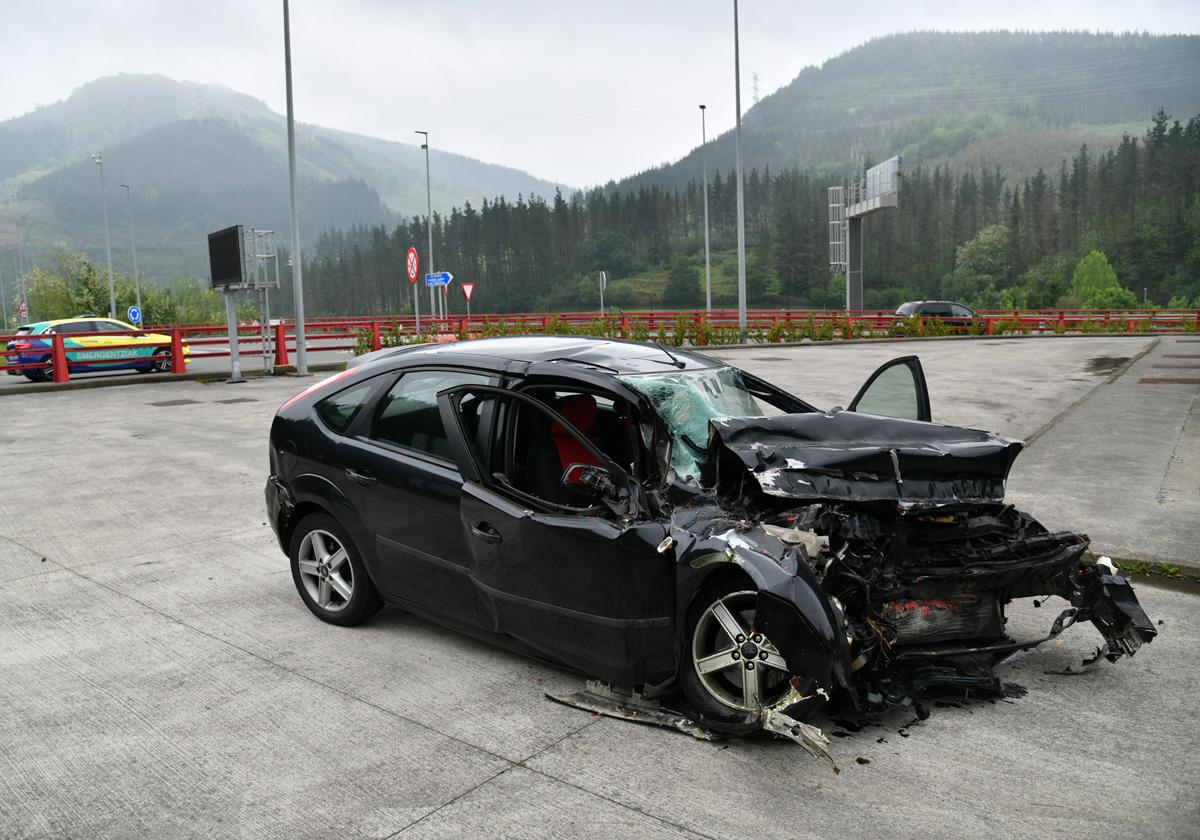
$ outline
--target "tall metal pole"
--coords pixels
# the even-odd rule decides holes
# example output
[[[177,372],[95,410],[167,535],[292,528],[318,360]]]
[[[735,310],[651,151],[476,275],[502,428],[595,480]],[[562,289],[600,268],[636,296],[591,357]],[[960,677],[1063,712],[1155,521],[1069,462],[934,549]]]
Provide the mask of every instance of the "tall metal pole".
[[[303,294],[302,267],[298,216],[295,141],[290,40],[290,26],[288,0],[283,0],[287,127],[292,245],[291,263],[292,267],[296,346],[296,374],[302,376],[308,374]]]
[[[417,130],[413,132],[424,136],[425,141],[420,147],[425,151],[427,184],[427,220],[428,242],[428,266],[427,273],[435,273],[435,266],[433,252],[431,197],[429,155],[429,135],[427,131]],[[437,316],[437,303],[434,286],[429,286],[431,313]]]
[[[7,295],[4,288],[4,276],[0,272],[0,314],[3,318],[2,326],[0,326],[0,333],[7,332],[9,325],[7,310]],[[14,269],[15,267],[15,259],[14,261]]]
[[[708,192],[708,181],[706,159],[706,127],[705,120],[706,106],[701,103],[700,108],[702,119],[702,139],[701,154],[703,178],[704,239],[705,247],[705,277],[706,299],[706,312],[711,315],[712,303],[710,242],[709,225]]]
[[[735,143],[737,188],[736,192],[738,233],[737,242],[738,274],[738,318],[739,328],[744,330],[747,326],[746,303],[746,268],[745,245],[744,182],[742,146],[740,94],[740,59],[738,21],[738,2],[734,0],[735,72],[735,104],[736,112]]]
[[[133,219],[132,208],[132,196],[130,184],[120,184],[119,186],[125,189],[127,194],[127,201],[129,225],[135,287],[136,306],[140,314],[142,309],[142,303],[140,293],[140,286]]]
[[[107,203],[102,154],[98,152],[92,155],[93,161],[99,166],[101,187],[102,207],[105,234],[106,254],[110,302],[109,317],[116,318],[115,287],[112,265],[110,235],[107,208]]]

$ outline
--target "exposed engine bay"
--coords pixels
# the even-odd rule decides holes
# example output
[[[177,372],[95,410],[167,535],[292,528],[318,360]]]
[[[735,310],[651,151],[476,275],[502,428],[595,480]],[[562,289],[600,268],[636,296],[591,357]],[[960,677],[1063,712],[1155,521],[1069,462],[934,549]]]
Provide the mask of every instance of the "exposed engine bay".
[[[993,666],[1015,651],[1038,645],[1075,623],[1091,621],[1106,639],[1102,653],[1110,662],[1132,653],[1157,634],[1152,624],[1137,604],[1127,581],[1108,565],[1081,562],[1088,539],[1070,532],[1049,533],[1036,520],[1010,506],[999,504],[886,516],[843,504],[816,504],[762,526],[763,531],[800,552],[816,574],[823,591],[842,607],[848,638],[856,699],[863,706],[903,707],[935,688],[951,686],[1000,691]],[[1044,638],[1016,641],[1005,634],[1005,606],[1016,597],[1058,595],[1072,604],[1056,618]]]

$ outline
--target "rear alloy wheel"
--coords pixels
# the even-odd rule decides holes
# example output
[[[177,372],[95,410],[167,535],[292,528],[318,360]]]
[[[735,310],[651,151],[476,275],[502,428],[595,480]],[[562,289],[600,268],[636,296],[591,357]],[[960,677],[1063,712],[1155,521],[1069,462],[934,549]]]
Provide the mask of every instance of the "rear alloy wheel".
[[[783,657],[771,642],[753,627],[758,592],[728,586],[710,591],[700,599],[689,623],[688,647],[685,653],[681,687],[690,704],[709,723],[738,725],[757,722],[762,709],[778,703],[789,694],[791,674]]]
[[[159,348],[153,352],[153,360],[151,370],[163,373],[170,373],[172,368],[171,357],[171,350],[164,348]]]
[[[297,590],[311,611],[324,621],[345,626],[355,625],[379,610],[382,603],[353,545],[337,522],[325,514],[313,514],[301,521],[293,532],[290,554],[293,577]]]

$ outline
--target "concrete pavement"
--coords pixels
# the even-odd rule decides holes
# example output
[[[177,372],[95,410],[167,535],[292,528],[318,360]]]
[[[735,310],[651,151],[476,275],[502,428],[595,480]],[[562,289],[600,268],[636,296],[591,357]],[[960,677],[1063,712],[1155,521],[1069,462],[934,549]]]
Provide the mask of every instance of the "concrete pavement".
[[[288,377],[232,385],[191,382],[15,396],[0,405],[0,626],[0,837],[789,837],[1191,837],[1200,812],[1192,783],[1200,771],[1196,594],[1139,583],[1139,595],[1162,635],[1133,659],[1075,676],[1055,674],[1093,652],[1099,636],[1083,626],[1001,672],[1029,694],[1006,701],[938,706],[924,723],[901,714],[856,732],[827,720],[840,776],[789,743],[759,739],[713,743],[587,714],[546,701],[542,693],[575,690],[581,678],[478,642],[389,608],[362,628],[344,629],[320,623],[303,608],[262,512],[267,430],[275,408],[307,382]],[[1136,534],[1155,464],[1162,466],[1163,505],[1189,504],[1189,462],[1172,467],[1187,438],[1197,389],[1131,382],[1168,350],[1165,341],[1117,336],[1069,340],[921,344],[937,419],[1039,437],[1018,462],[1012,485],[1040,517],[1086,516],[1087,480],[1059,475],[1059,457],[1089,464],[1145,463],[1125,499],[1097,495],[1114,532]],[[720,352],[822,406],[846,402],[878,362],[912,350],[901,344]],[[1021,637],[1043,633],[1062,605],[1053,600],[1038,610],[1026,602],[1011,610],[1010,631]],[[1129,437],[1096,429],[1156,422],[1151,405],[1173,420]],[[1141,351],[1147,354],[1112,383],[1108,377]]]

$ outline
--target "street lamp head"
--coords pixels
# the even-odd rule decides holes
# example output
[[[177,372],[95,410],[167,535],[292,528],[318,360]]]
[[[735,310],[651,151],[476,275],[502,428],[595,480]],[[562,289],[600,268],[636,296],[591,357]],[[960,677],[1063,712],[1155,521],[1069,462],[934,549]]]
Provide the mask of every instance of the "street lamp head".
[[[703,111],[704,110],[706,109],[706,105],[704,104],[700,104],[699,107],[699,109]]]
[[[131,189],[130,185],[122,183],[122,184],[117,185],[121,188],[123,188],[127,190],[127,191],[131,190]]]
[[[102,165],[102,156],[101,152],[91,153],[92,160],[99,165]]]

